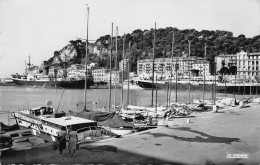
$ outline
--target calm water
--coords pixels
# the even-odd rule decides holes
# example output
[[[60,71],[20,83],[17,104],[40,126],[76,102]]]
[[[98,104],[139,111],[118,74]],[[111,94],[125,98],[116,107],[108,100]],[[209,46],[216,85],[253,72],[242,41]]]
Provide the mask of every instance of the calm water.
[[[70,110],[76,112],[82,111],[84,104],[84,90],[66,89],[65,90],[61,89],[32,88],[23,87],[4,86],[0,86],[0,111],[14,111],[20,109],[25,109],[32,108],[37,106],[46,105],[47,100],[52,100],[52,107],[57,108],[61,111],[67,112]],[[87,89],[87,109],[94,110],[100,109],[105,106],[108,107],[108,103],[109,89]],[[152,90],[130,90],[129,95],[129,103],[142,106],[147,106],[151,105],[151,100]],[[188,102],[188,90],[178,90],[178,102]],[[167,93],[166,90],[158,90],[158,104],[166,105],[166,97]],[[202,91],[191,91],[191,99],[202,99],[203,96]],[[1,122],[8,123],[14,123],[13,119],[8,121],[8,115],[0,113],[0,118]],[[116,103],[117,105],[121,104],[121,89],[116,89]],[[205,96],[206,100],[212,98],[212,94],[210,91],[206,91]],[[114,103],[114,90],[112,90],[111,98],[112,106]],[[126,103],[127,94],[127,90],[124,90],[124,103]],[[172,90],[171,100],[175,99],[175,92],[176,91]],[[224,97],[225,93],[218,93],[216,97]],[[249,96],[239,95],[241,96],[236,96],[237,99]],[[232,97],[232,94],[227,94],[228,97]],[[154,104],[155,102],[155,90],[154,92]]]

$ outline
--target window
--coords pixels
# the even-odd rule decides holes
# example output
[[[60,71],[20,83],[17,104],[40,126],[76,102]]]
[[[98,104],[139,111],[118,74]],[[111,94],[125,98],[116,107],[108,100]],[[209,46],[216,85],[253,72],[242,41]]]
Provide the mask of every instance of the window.
[[[15,134],[10,134],[10,135],[12,138],[19,137],[19,134],[17,133],[13,133]]]

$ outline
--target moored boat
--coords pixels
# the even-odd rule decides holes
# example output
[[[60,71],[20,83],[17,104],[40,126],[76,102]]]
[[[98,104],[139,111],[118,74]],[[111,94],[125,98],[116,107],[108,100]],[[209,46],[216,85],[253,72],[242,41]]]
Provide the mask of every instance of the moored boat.
[[[79,142],[84,142],[88,140],[92,140],[98,138],[118,136],[107,130],[98,126],[97,122],[95,121],[82,118],[73,116],[68,116],[65,112],[61,112],[57,113],[55,109],[48,106],[42,106],[26,110],[22,110],[12,113],[19,126],[22,126],[28,128],[32,128],[33,134],[40,137],[46,141],[56,141],[58,134],[62,126],[66,127],[66,130],[73,130],[78,132]]]
[[[16,75],[12,75],[12,79],[15,86],[28,86],[35,87],[54,88],[60,88],[79,89],[83,89],[85,86],[85,80],[83,79],[67,79],[67,80],[59,78],[50,78],[46,76],[47,77],[37,77],[33,76],[33,78],[32,78],[25,76]],[[89,88],[92,84],[93,86],[93,78],[91,77],[90,76],[87,80],[87,88]]]

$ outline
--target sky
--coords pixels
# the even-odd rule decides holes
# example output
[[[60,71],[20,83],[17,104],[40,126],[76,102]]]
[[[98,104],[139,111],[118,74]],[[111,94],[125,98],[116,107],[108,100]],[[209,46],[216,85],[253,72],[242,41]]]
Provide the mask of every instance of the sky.
[[[40,66],[43,60],[47,60],[53,56],[54,51],[58,51],[68,44],[70,40],[74,40],[78,38],[86,38],[87,30],[87,4],[89,7],[89,40],[95,40],[104,35],[111,34],[111,24],[113,21],[114,27],[118,25],[118,34],[130,33],[136,29],[147,30],[153,28],[156,21],[157,28],[174,27],[181,29],[212,30],[224,30],[233,32],[234,37],[243,34],[247,37],[252,37],[260,34],[260,0],[0,0],[0,78],[6,78],[15,73],[23,74],[25,67],[25,60],[27,63],[30,54],[32,64]]]

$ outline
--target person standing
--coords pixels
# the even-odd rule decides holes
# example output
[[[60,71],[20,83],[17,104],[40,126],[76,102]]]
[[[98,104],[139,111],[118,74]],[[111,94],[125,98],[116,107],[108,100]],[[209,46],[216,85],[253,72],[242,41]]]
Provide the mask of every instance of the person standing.
[[[58,139],[59,148],[60,156],[63,156],[63,150],[66,149],[66,127],[62,126],[60,131],[58,132],[58,136],[57,141]]]
[[[76,154],[75,154],[77,147],[76,149],[78,141],[77,132],[72,130],[70,130],[68,134],[69,141],[68,146],[69,152],[69,156],[72,156],[72,153],[74,157]]]

